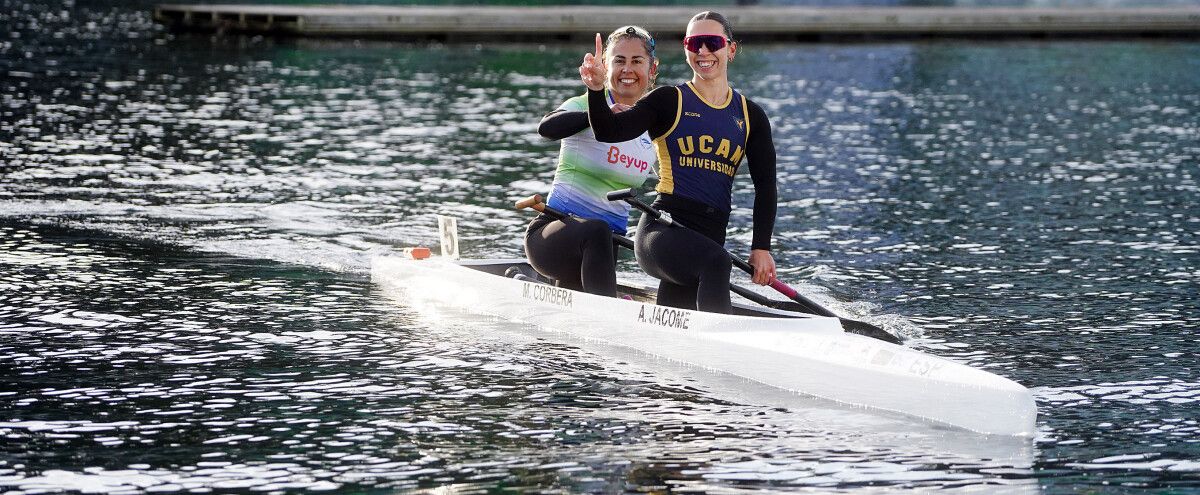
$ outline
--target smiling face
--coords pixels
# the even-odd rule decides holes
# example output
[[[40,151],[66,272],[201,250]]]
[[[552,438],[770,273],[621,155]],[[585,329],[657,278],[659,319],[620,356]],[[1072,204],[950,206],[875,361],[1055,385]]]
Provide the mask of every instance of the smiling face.
[[[609,74],[608,85],[613,95],[614,99],[620,102],[631,104],[642,97],[648,89],[652,82],[652,77],[656,71],[655,63],[647,52],[643,41],[635,37],[627,37],[615,42],[607,52],[607,62]]]
[[[713,53],[707,46],[701,46],[698,52],[692,52],[684,49],[688,63],[694,72],[696,77],[705,80],[718,80],[727,77],[727,63],[732,60],[737,48],[736,44],[730,43]],[[713,35],[723,37],[727,36],[721,23],[714,20],[705,19],[692,22],[688,26],[685,36],[706,35]]]

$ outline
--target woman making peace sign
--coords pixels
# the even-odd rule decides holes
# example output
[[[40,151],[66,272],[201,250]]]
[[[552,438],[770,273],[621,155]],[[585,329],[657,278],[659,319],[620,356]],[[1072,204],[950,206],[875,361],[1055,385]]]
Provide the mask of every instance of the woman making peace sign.
[[[624,234],[628,223],[629,205],[609,202],[605,196],[609,191],[640,186],[653,172],[655,153],[649,137],[643,133],[617,143],[599,143],[588,128],[587,109],[592,104],[584,94],[567,100],[543,118],[539,126],[539,134],[549,139],[561,140],[559,162],[547,202],[549,206],[572,215],[568,218],[556,220],[546,215],[539,215],[527,226],[525,249],[530,263],[539,273],[554,279],[563,287],[608,296],[616,296],[615,254],[612,233]],[[624,26],[610,33],[606,47],[602,47],[597,37],[597,52],[610,70],[601,86],[602,105],[620,110],[630,107],[652,87],[657,68],[654,37],[638,26]]]

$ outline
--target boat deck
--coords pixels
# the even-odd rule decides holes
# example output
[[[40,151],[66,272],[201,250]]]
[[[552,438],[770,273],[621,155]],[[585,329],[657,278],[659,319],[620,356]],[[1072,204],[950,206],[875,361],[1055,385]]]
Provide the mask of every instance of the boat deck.
[[[537,273],[528,263],[522,262],[505,263],[485,262],[481,263],[463,262],[462,266],[494,275],[511,278],[509,271],[515,268],[528,280],[551,285],[555,283]],[[732,314],[742,316],[752,316],[774,318],[793,318],[803,311],[786,301],[774,301],[778,307],[753,306],[734,302]],[[628,281],[618,279],[618,296],[639,302],[654,304],[657,298],[656,291],[653,287],[639,285]]]

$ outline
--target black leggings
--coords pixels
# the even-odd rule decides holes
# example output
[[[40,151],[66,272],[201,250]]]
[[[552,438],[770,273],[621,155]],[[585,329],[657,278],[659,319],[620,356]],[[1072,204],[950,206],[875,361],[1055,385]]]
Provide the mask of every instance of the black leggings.
[[[570,217],[564,220],[555,220],[545,215],[539,215],[528,226],[525,239],[525,251],[531,265],[541,274],[557,280],[557,286],[610,297],[616,297],[616,250],[610,229],[607,223],[601,220]]]
[[[730,273],[732,264],[728,252],[715,240],[694,230],[680,226],[670,226],[651,219],[649,215],[642,215],[636,236],[635,253],[640,267],[650,275],[660,280],[657,303],[666,306],[729,314],[732,310],[730,296]],[[723,228],[720,237],[724,237]],[[677,222],[681,215],[676,215]]]

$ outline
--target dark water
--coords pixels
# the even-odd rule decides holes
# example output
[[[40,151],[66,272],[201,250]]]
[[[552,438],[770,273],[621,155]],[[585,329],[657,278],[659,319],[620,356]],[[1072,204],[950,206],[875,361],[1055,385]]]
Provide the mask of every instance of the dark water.
[[[1040,431],[1035,439],[990,438],[797,397],[631,353],[519,330],[502,321],[424,312],[391,303],[366,278],[370,257],[403,246],[434,244],[435,214],[458,215],[469,257],[516,256],[527,215],[511,210],[512,200],[548,188],[557,149],[533,133],[538,116],[581,89],[572,75],[580,49],[559,45],[434,45],[171,35],[150,23],[146,3],[48,5],[3,1],[0,18],[0,131],[0,487],[11,492],[344,491],[749,492],[753,491],[884,492],[938,489],[974,493],[1184,493],[1200,491],[1200,378],[1197,373],[1200,130],[1200,43],[1180,41],[934,42],[834,45],[748,45],[734,67],[734,84],[768,109],[782,166],[776,256],[789,281],[840,310],[903,332],[913,346],[1005,375],[1035,389]],[[737,192],[730,248],[747,249],[750,191],[746,180]],[[663,83],[687,76],[677,55],[666,54]]]

